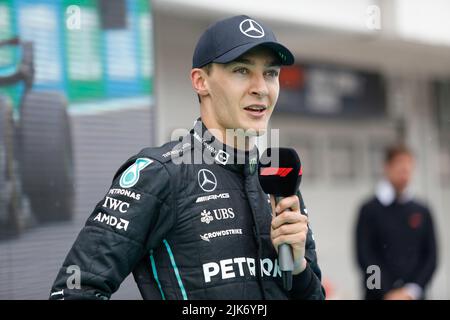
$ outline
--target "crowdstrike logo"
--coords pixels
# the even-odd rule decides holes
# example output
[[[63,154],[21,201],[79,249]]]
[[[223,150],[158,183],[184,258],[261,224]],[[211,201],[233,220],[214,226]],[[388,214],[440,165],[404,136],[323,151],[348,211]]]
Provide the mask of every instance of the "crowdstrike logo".
[[[251,19],[246,19],[241,22],[239,27],[241,32],[245,35],[252,38],[260,38],[264,37],[265,33],[264,30],[261,25],[256,22],[255,20]]]
[[[223,230],[206,233],[202,235],[200,235],[200,238],[205,241],[210,242],[210,239],[226,236],[239,234],[242,235],[242,229],[229,229],[227,230]]]

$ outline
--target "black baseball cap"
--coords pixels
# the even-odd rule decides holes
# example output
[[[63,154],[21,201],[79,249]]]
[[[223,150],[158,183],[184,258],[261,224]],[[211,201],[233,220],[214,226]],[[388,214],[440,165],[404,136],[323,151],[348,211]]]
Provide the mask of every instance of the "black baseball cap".
[[[194,51],[192,68],[200,68],[212,62],[221,63],[227,63],[232,61],[251,49],[259,45],[272,49],[279,59],[282,65],[292,65],[294,62],[294,57],[289,49],[278,42],[271,29],[266,26],[262,23],[245,15],[239,15],[219,21],[209,26],[201,36]]]

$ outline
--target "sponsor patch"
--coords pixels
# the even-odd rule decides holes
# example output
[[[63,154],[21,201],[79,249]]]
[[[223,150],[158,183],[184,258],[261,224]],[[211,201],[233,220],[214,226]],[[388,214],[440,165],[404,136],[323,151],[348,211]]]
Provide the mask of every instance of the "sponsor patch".
[[[232,235],[236,235],[238,234],[242,235],[242,229],[230,229],[226,230],[223,230],[206,233],[202,235],[200,235],[200,238],[205,241],[210,242],[210,239]]]
[[[126,213],[130,205],[129,203],[116,199],[112,198],[107,196],[102,206],[109,209],[116,211],[118,210],[118,211],[122,213]]]
[[[181,156],[185,150],[191,147],[191,145],[190,143],[186,143],[181,146],[182,147],[177,146],[177,148],[174,148],[174,149],[163,154],[162,157],[166,158],[168,157],[177,156]]]
[[[235,214],[233,208],[221,208],[217,209],[213,209],[212,212],[206,209],[201,212],[201,222],[208,224],[212,221],[215,220],[220,220],[233,219],[235,218]]]
[[[142,170],[153,162],[153,160],[146,158],[139,158],[137,159],[136,159],[135,163],[130,166],[122,175],[120,179],[120,186],[123,188],[129,188],[133,186],[138,182],[140,175],[140,171]]]
[[[221,199],[226,199],[230,198],[229,193],[220,193],[222,194],[217,194],[205,196],[201,196],[196,199],[196,203],[207,202],[205,201]]]
[[[198,182],[203,191],[207,192],[211,192],[215,190],[217,186],[217,180],[215,176],[210,170],[206,169],[202,169],[198,171]]]
[[[244,257],[237,257],[235,258],[226,259],[215,262],[210,262],[203,264],[203,268],[204,282],[206,283],[215,282],[219,280],[231,279],[239,277],[245,277],[249,275],[255,277],[256,275],[256,262],[254,258]],[[259,260],[260,265],[261,277],[281,277],[281,272],[277,260],[274,261],[268,258]]]
[[[210,211],[208,211],[204,210],[201,214],[201,222],[208,224],[213,220],[214,220],[214,219],[211,214]]]
[[[129,221],[124,219],[120,218],[119,219],[113,216],[103,213],[99,212],[95,218],[94,217],[94,221],[97,221],[101,223],[106,223],[106,224],[116,228],[116,229],[121,230],[127,231],[127,228],[129,224]]]
[[[115,188],[109,190],[108,194],[113,195],[122,195],[135,200],[139,201],[141,197],[141,195],[140,194],[133,191],[129,190]]]

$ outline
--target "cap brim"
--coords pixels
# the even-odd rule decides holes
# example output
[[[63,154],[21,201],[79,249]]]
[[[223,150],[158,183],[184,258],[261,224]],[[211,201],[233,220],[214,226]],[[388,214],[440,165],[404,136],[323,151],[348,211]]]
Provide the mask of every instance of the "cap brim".
[[[282,45],[276,42],[266,41],[268,42],[262,42],[256,43],[254,42],[239,46],[214,59],[212,62],[221,63],[228,63],[236,59],[248,51],[258,46],[268,47],[274,51],[276,55],[279,59],[282,65],[292,65],[295,60],[292,54],[289,49]]]

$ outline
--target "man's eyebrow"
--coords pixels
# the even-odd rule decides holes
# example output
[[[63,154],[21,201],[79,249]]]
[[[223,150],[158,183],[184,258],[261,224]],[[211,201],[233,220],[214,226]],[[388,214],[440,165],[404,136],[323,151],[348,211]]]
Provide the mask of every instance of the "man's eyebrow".
[[[249,59],[243,58],[238,58],[234,60],[233,59],[232,63],[241,63],[245,64],[254,65],[255,63]]]
[[[251,65],[255,65],[255,62],[249,59],[245,58],[238,58],[234,60],[229,64],[239,63]],[[281,64],[275,58],[274,60],[272,60],[268,63],[264,65],[267,67],[281,67]]]

